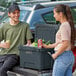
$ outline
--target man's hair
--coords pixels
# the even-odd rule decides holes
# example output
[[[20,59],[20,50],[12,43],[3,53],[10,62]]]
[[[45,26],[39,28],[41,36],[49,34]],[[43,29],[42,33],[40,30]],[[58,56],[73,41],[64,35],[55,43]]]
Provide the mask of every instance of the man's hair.
[[[8,7],[8,12],[10,13],[16,11],[14,10],[19,10],[20,12],[20,9],[17,3],[12,3],[14,4],[10,5],[9,9]]]

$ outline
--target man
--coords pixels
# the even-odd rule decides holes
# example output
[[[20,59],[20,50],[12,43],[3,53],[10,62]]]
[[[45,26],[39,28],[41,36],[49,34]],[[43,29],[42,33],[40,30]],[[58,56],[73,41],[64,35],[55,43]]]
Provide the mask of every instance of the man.
[[[7,76],[7,71],[10,70],[19,63],[19,52],[18,47],[19,45],[23,45],[27,43],[27,45],[30,45],[31,43],[32,35],[29,29],[29,27],[27,23],[20,22],[19,19],[20,14],[20,10],[17,4],[18,3],[14,3],[9,7],[8,12],[8,16],[10,17],[10,21],[9,22],[4,24],[4,25],[0,27],[0,41],[4,40],[4,43],[0,43],[0,48],[2,48],[2,50],[0,52],[0,76]]]

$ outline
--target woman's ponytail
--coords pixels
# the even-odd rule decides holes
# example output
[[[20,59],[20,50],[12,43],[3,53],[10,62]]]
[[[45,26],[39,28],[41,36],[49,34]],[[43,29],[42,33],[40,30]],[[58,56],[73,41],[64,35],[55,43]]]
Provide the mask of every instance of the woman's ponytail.
[[[71,12],[71,11],[70,7],[66,5],[66,16],[69,23],[71,27],[71,42],[73,46],[75,42],[75,31],[73,19]]]

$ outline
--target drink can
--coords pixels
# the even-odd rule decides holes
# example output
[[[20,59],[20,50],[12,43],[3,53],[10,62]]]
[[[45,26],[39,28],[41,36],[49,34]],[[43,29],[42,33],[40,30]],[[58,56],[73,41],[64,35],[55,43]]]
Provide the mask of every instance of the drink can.
[[[38,48],[42,48],[42,39],[38,39]]]

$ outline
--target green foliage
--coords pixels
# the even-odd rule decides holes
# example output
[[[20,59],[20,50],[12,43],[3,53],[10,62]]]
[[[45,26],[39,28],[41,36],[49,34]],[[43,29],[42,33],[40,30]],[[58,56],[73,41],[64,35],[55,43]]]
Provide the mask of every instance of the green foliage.
[[[38,43],[38,39],[35,39],[34,42],[37,43]]]
[[[6,7],[7,4],[4,0],[0,0],[0,6]]]
[[[47,45],[52,44],[51,40],[47,41],[46,42],[43,38],[42,42]]]
[[[8,8],[12,2],[15,2],[12,0],[9,2],[5,0],[0,0],[0,6],[2,6],[6,8]],[[22,1],[20,0],[14,0],[17,2]]]
[[[47,42],[43,39],[42,42],[45,43]]]
[[[51,44],[51,41],[50,40],[45,43],[47,45]]]

